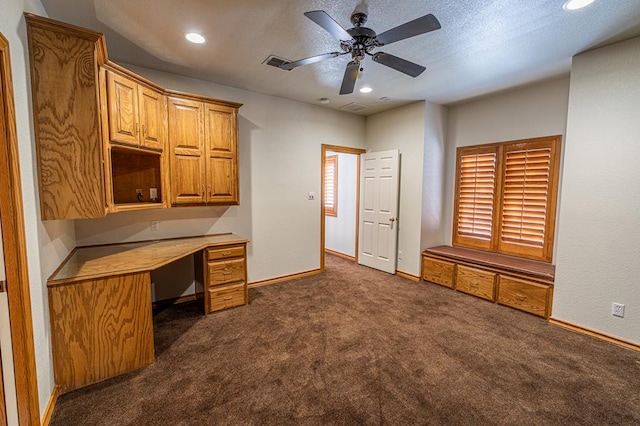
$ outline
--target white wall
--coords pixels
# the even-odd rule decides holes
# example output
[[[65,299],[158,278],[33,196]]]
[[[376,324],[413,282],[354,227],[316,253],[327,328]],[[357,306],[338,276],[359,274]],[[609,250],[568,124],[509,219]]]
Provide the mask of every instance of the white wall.
[[[356,202],[357,182],[357,165],[359,156],[354,154],[337,153],[328,151],[326,155],[338,155],[338,207],[337,216],[325,216],[325,248],[337,252],[350,256],[355,257],[356,214],[357,210]]]
[[[7,0],[2,3],[0,18],[0,31],[9,42],[10,47],[18,144],[19,152],[29,277],[37,373],[40,413],[43,413],[54,386],[46,280],[49,276],[73,248],[75,239],[73,221],[59,221],[43,223],[40,219],[39,202],[37,184],[37,161],[34,149],[33,120],[31,106],[31,94],[28,70],[29,68],[26,29],[23,13],[27,11],[46,16],[44,8],[38,0]]]
[[[560,211],[560,227],[558,236],[556,282],[552,317],[640,344],[640,74],[640,37],[576,56],[573,60]],[[626,304],[624,319],[611,316],[611,302]]]
[[[421,250],[445,243],[444,217],[445,213],[444,208],[446,169],[446,154],[447,150],[446,141],[446,132],[448,109],[443,106],[426,102],[425,114],[424,148],[423,169],[422,219],[421,226]]]
[[[444,203],[444,216],[443,220],[446,244],[451,244],[455,172],[455,156],[457,147],[554,135],[563,135],[563,147],[566,128],[569,91],[569,78],[562,78],[494,95],[470,102],[449,107],[448,116],[446,167],[446,181]]]
[[[243,103],[239,116],[240,205],[228,207],[184,207],[150,211],[118,213],[102,219],[76,221],[77,245],[84,245],[225,232],[233,232],[250,240],[248,247],[248,279],[252,282],[318,269],[320,265],[320,196],[311,202],[307,198],[307,192],[320,193],[322,143],[364,148],[364,118],[356,115],[219,85],[143,68],[125,65],[129,69],[166,88]],[[151,219],[160,221],[160,230],[154,233],[148,229]]]
[[[409,105],[367,117],[366,124],[366,146],[368,152],[382,151],[393,149],[400,149],[400,200],[398,228],[398,251],[403,253],[403,259],[398,261],[398,270],[415,276],[420,276],[421,226],[422,187],[426,102],[417,102]]]

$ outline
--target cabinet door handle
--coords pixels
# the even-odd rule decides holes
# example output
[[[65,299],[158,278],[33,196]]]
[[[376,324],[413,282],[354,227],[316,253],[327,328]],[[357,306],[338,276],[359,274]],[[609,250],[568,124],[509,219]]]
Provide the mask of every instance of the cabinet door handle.
[[[139,134],[140,130],[139,132],[139,123],[136,123],[136,134]]]

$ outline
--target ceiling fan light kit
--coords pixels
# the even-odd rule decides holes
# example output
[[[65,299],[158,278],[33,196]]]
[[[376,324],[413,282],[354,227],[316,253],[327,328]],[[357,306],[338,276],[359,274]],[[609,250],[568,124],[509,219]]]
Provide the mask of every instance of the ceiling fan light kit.
[[[303,14],[325,30],[340,42],[341,51],[332,52],[306,58],[282,64],[279,68],[286,70],[292,70],[297,67],[348,54],[352,55],[351,60],[346,67],[340,90],[340,95],[353,93],[358,74],[363,71],[361,64],[367,56],[371,56],[373,61],[401,72],[412,77],[416,77],[425,71],[425,67],[387,53],[381,52],[371,53],[375,49],[402,40],[439,29],[441,25],[434,15],[428,14],[379,34],[364,25],[368,18],[366,5],[360,4],[351,15],[352,28],[346,30],[325,12],[321,10],[307,12]]]

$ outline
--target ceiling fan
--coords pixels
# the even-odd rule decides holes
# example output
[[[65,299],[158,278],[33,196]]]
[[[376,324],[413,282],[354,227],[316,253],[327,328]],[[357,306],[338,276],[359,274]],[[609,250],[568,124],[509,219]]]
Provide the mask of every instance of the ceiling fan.
[[[426,68],[417,64],[384,52],[371,53],[375,48],[387,45],[408,38],[442,28],[435,15],[428,14],[379,34],[364,25],[368,19],[366,3],[362,2],[355,9],[350,18],[353,27],[346,30],[325,12],[321,10],[305,12],[305,16],[310,19],[340,41],[341,50],[281,64],[280,69],[290,70],[302,66],[343,55],[351,54],[352,60],[347,64],[340,91],[340,95],[352,93],[354,88],[358,72],[362,72],[361,63],[367,55],[371,56],[373,61],[389,67],[413,77],[420,75]]]

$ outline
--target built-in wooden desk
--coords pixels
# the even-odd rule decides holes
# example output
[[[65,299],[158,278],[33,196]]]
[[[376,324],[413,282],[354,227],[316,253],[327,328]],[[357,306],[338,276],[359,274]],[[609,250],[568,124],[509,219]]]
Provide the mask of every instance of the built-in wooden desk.
[[[198,294],[203,301],[205,313],[247,303],[246,270],[246,239],[233,234],[222,234],[185,238],[76,248],[48,280],[48,285],[55,381],[62,393],[149,365],[155,361],[154,348],[150,272],[179,259],[196,253],[196,281],[200,281]]]

